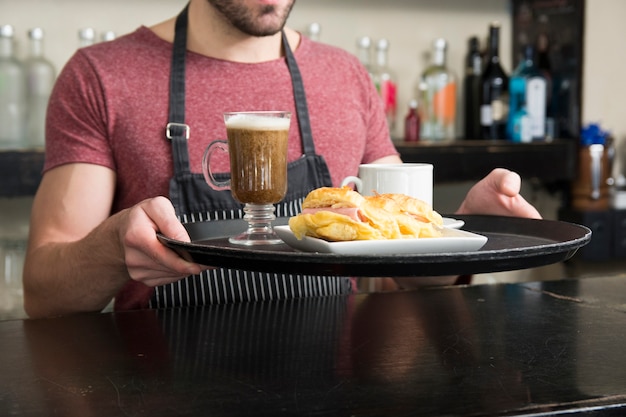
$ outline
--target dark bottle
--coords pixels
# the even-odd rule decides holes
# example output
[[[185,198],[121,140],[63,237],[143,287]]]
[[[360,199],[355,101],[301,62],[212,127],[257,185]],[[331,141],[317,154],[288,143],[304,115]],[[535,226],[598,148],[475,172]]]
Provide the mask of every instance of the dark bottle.
[[[555,108],[553,98],[553,83],[552,70],[549,53],[550,51],[550,43],[548,35],[544,32],[538,34],[536,41],[537,59],[537,66],[546,81],[546,138],[550,139],[554,138],[557,133],[555,130]]]
[[[504,71],[500,63],[499,50],[499,39],[500,25],[497,21],[490,25],[489,36],[488,55],[486,64],[481,77],[481,113],[480,117],[482,136],[483,139],[505,139],[508,114],[508,76]]]
[[[404,140],[407,142],[416,142],[420,140],[420,130],[421,126],[420,119],[420,115],[418,109],[418,104],[417,100],[413,99],[409,103],[409,110],[405,118],[405,135]]]
[[[464,113],[464,131],[465,139],[474,140],[482,138],[480,122],[481,90],[482,56],[479,47],[479,42],[478,37],[474,36],[468,40],[468,52],[466,58],[466,67],[464,79],[463,95]]]

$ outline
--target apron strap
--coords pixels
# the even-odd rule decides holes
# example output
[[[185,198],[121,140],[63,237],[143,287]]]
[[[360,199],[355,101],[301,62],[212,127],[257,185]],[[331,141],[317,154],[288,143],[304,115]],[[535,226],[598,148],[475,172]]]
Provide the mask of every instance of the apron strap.
[[[303,84],[302,77],[286,36],[284,30],[282,32],[282,38],[287,64],[290,72],[295,100],[296,109],[300,130],[303,152],[306,155],[315,155],[315,148],[312,135],[307,102]]]
[[[166,129],[166,137],[172,141],[173,153],[174,172],[182,174],[186,173],[190,173],[190,168],[187,141],[189,138],[189,126],[185,124],[185,61],[187,37],[188,11],[188,4],[177,17],[175,27],[175,35],[172,56],[170,80],[169,113],[169,122]]]

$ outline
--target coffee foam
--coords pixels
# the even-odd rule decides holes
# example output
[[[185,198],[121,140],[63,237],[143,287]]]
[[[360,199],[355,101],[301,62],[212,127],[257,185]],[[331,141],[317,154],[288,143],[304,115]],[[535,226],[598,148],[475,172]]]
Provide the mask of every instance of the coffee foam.
[[[239,114],[231,117],[225,122],[227,128],[237,128],[253,130],[280,130],[289,129],[290,122],[289,118],[272,117],[255,114]]]

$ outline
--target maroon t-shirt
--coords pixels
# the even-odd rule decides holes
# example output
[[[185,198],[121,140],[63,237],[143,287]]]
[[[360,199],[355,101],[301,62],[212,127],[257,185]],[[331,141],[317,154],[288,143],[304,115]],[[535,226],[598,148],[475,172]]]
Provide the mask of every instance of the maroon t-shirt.
[[[51,97],[47,118],[45,171],[70,163],[90,163],[104,166],[116,171],[116,190],[112,213],[127,208],[147,198],[168,194],[168,183],[173,174],[170,143],[165,137],[165,127],[168,122],[169,79],[172,44],[159,38],[145,26],[135,32],[111,41],[78,50],[68,62],[60,74]],[[303,38],[294,53],[303,78],[310,115],[311,127],[317,153],[325,157],[334,184],[338,185],[345,176],[357,174],[359,164],[398,154],[390,139],[382,103],[368,74],[356,57],[343,50]],[[210,141],[227,138],[222,115],[226,111],[285,110],[296,114],[291,80],[285,60],[280,59],[254,64],[230,62],[188,52],[186,74],[186,123],[190,126],[189,155],[192,172],[201,172],[201,157]],[[302,151],[297,118],[293,116],[289,136],[289,161],[301,157]],[[215,155],[216,171],[228,171],[227,155]],[[136,295],[146,302],[150,292],[146,289]],[[127,292],[117,299],[137,298]]]

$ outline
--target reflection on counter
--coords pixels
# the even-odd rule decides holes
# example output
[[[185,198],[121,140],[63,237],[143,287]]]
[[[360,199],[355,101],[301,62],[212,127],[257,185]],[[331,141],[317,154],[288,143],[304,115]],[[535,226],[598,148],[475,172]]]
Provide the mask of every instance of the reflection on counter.
[[[0,239],[0,268],[2,268],[2,279],[0,282],[0,319],[23,316],[23,299],[22,274],[26,244],[26,240],[14,240]]]
[[[30,210],[33,198],[18,198],[14,199],[0,199],[0,245],[0,320],[25,317],[23,306],[22,273],[28,233]]]

